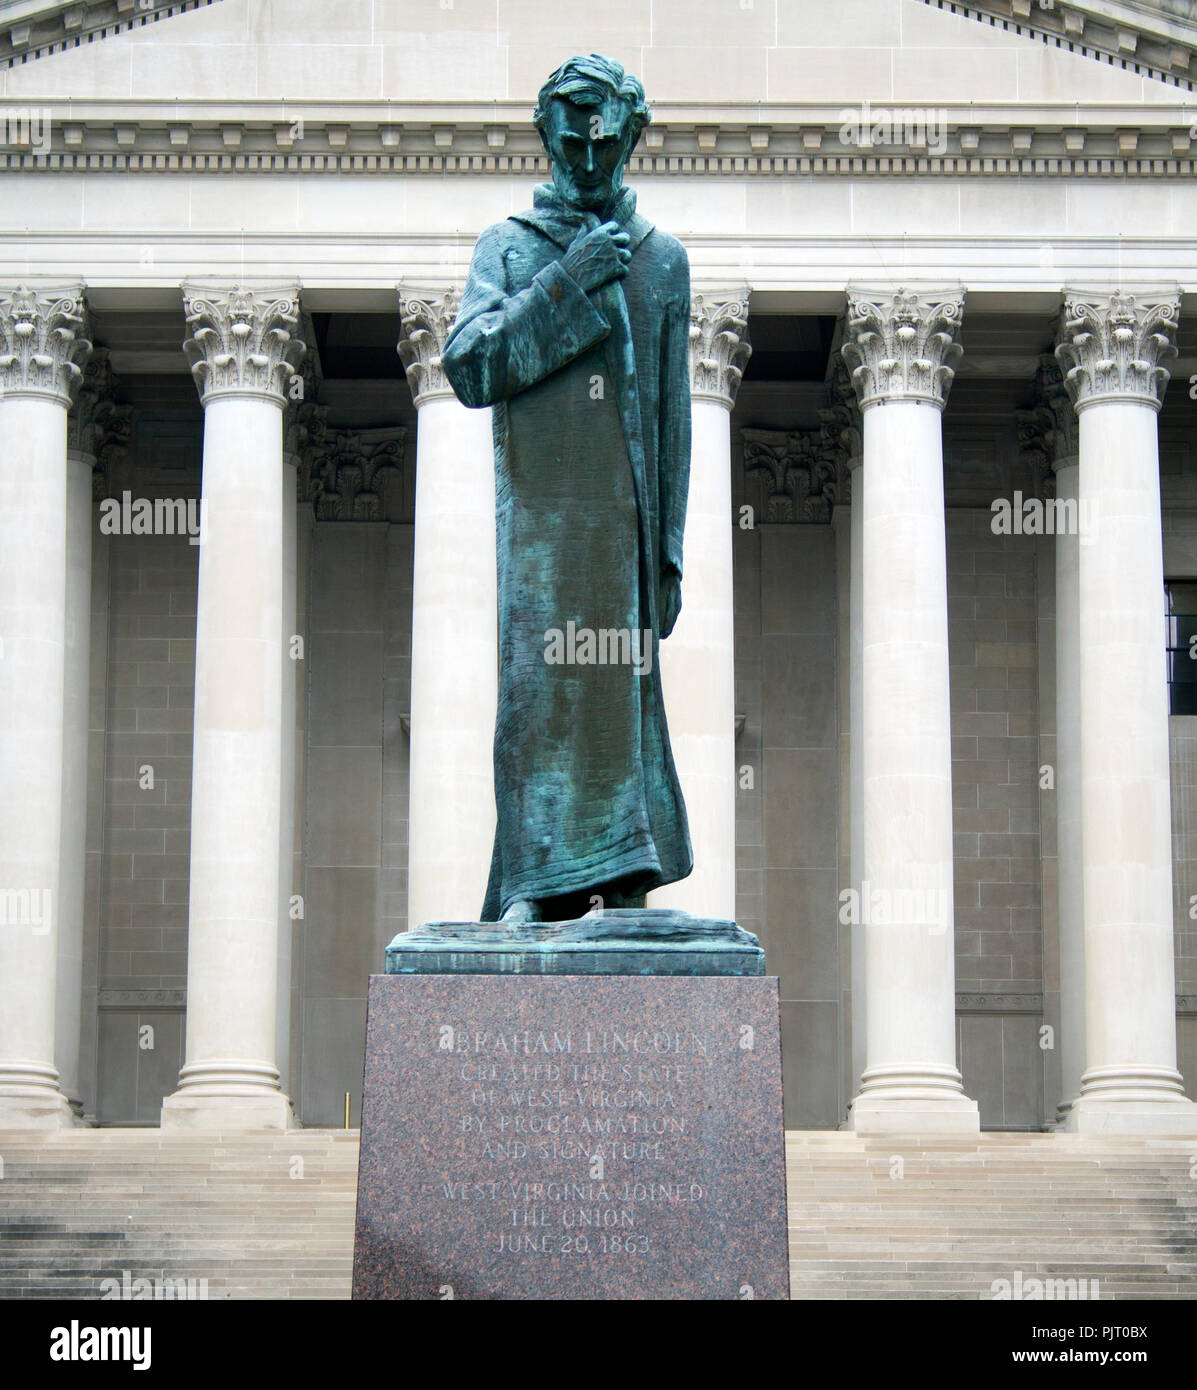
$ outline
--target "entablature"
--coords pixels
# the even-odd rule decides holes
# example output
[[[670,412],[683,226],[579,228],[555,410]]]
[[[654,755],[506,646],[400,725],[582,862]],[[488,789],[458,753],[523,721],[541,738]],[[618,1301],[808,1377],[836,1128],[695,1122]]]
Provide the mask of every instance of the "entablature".
[[[628,164],[629,176],[912,176],[1171,178],[1192,176],[1197,138],[1197,104],[1067,103],[832,106],[828,104],[656,104],[653,120]],[[548,163],[526,103],[237,102],[94,99],[37,103],[0,102],[0,169],[25,172],[287,173],[548,175]]]

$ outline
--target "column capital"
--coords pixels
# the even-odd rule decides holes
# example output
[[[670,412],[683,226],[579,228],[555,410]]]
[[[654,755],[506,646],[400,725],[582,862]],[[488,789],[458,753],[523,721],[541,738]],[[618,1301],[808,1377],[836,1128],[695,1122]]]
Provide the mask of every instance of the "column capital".
[[[410,294],[400,287],[399,294],[401,333],[398,350],[417,409],[427,401],[438,398],[456,399],[454,391],[443,370],[442,354],[457,317],[460,305],[460,289],[454,285],[440,289]]]
[[[402,484],[405,465],[406,428],[401,425],[374,428],[327,430],[304,500],[312,500],[316,519],[343,521],[388,521],[388,495]]]
[[[132,407],[115,403],[115,395],[119,382],[112,370],[107,348],[95,348],[87,361],[80,379],[74,383],[67,427],[68,454],[89,464],[93,469],[93,497],[100,498],[107,496],[110,468],[127,451],[132,429]]]
[[[730,288],[700,287],[691,297],[690,340],[691,398],[713,400],[731,411],[752,349],[746,333],[750,289],[747,285]]]
[[[1060,367],[1054,356],[1045,354],[1040,357],[1033,383],[1034,403],[1030,408],[1015,412],[1021,456],[1034,468],[1038,495],[1054,495],[1054,475],[1060,468],[1077,461],[1079,450],[1079,432],[1078,419]]]
[[[285,386],[306,350],[297,330],[299,322],[299,286],[258,289],[242,286],[213,289],[192,285],[183,285],[185,318],[192,334],[183,344],[203,405],[219,396],[255,396],[283,408],[287,403]]]
[[[833,503],[843,506],[851,506],[853,478],[863,461],[863,421],[856,394],[843,354],[839,352],[835,358],[832,374],[827,384],[829,405],[819,411],[824,435],[831,445],[838,446],[836,495]]]
[[[82,284],[45,291],[22,286],[0,293],[0,395],[19,395],[51,398],[69,408],[71,387],[82,377],[82,364],[93,347],[85,334],[87,313]]]
[[[840,454],[820,429],[785,431],[745,428],[741,431],[745,474],[748,480],[760,479],[759,514],[762,521],[770,523],[828,522],[835,501]]]
[[[316,371],[318,356],[309,338],[304,357],[287,391],[287,401],[283,416],[283,461],[297,471],[297,501],[306,502],[314,499],[313,481],[318,474],[327,449],[328,431],[328,408],[318,403],[319,377]],[[304,315],[303,323],[306,330],[308,318]]]
[[[1158,412],[1171,374],[1163,364],[1177,355],[1176,341],[1180,304],[1178,288],[1161,291],[1132,294],[1119,289],[1091,292],[1066,290],[1055,354],[1063,371],[1064,386],[1078,412],[1096,401],[1121,401],[1149,405]]]
[[[849,286],[847,308],[847,330],[842,350],[862,410],[876,404],[894,401],[925,402],[943,411],[963,347],[956,341],[963,315],[963,289],[946,287],[912,290],[904,287],[876,290]]]

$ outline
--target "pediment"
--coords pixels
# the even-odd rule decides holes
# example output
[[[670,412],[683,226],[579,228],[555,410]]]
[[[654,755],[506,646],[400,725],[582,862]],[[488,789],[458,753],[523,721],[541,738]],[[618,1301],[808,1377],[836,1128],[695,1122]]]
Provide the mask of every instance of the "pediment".
[[[961,16],[1120,68],[1191,90],[1197,77],[1197,4],[1192,0],[920,0],[933,9]]]
[[[0,68],[9,67],[88,44],[212,4],[218,0],[0,0]]]

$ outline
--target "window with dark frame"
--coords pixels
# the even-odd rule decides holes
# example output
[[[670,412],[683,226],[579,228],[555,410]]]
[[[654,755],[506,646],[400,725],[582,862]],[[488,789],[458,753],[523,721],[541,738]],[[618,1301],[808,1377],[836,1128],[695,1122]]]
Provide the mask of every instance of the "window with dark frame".
[[[1167,607],[1166,628],[1169,711],[1171,715],[1197,715],[1197,581],[1165,581]]]

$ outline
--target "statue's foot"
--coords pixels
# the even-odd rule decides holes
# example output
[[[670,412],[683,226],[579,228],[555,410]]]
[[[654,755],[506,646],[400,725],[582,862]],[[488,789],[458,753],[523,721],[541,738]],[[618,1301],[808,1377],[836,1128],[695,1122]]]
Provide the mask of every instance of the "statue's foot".
[[[521,899],[513,902],[503,913],[500,920],[505,923],[513,925],[519,925],[541,921],[541,914],[539,906],[533,899]]]

